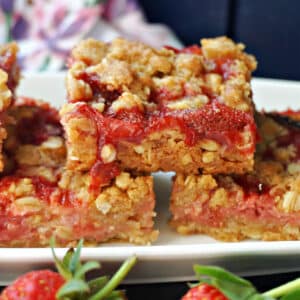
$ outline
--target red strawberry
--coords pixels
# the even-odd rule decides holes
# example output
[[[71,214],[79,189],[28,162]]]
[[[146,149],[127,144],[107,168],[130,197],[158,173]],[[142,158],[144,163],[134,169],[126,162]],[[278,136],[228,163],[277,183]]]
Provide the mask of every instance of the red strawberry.
[[[59,274],[55,272],[48,270],[40,270],[38,271],[34,271],[27,273],[20,277],[11,285],[3,290],[2,294],[0,296],[0,300],[56,300],[56,293],[59,289],[65,282],[65,279]]]
[[[117,287],[134,265],[137,260],[135,256],[127,259],[113,277],[104,276],[91,280],[86,280],[86,273],[100,267],[99,263],[94,261],[90,261],[83,264],[80,261],[80,255],[83,244],[83,240],[79,241],[76,251],[72,248],[68,250],[63,259],[59,261],[52,246],[52,251],[55,263],[59,273],[53,272],[49,270],[43,270],[30,272],[20,277],[10,286],[3,290],[0,296],[0,300],[46,300],[69,299],[75,299],[96,300],[109,298],[111,300],[116,300],[125,299],[124,291],[116,290]]]
[[[190,289],[182,298],[182,300],[228,300],[228,298],[223,295],[219,290],[212,286],[204,283]]]

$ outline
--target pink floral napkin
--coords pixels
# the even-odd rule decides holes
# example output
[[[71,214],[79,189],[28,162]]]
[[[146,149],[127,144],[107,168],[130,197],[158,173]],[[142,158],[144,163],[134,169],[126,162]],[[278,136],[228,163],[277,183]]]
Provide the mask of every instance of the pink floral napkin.
[[[73,46],[80,40],[86,37],[93,37],[101,40],[108,41],[116,37],[121,36],[131,39],[140,40],[157,47],[168,45],[180,47],[181,45],[174,35],[166,26],[147,23],[141,10],[136,1],[131,0],[23,0],[0,0],[0,42],[3,43],[12,40],[17,40],[20,46],[20,61],[22,68],[30,71],[57,70],[64,68],[66,59]]]

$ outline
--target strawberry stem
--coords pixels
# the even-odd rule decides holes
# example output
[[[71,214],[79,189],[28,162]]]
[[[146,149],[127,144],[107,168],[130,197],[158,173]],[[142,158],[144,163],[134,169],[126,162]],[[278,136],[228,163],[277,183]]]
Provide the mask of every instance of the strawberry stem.
[[[97,293],[88,299],[91,300],[99,300],[103,299],[111,294],[113,291],[126,276],[131,269],[135,264],[137,260],[136,256],[127,259],[122,265],[119,269],[104,287]]]
[[[295,290],[300,289],[300,278],[297,279],[292,281],[275,288],[263,293],[264,296],[267,296],[274,297],[274,298],[282,296]]]

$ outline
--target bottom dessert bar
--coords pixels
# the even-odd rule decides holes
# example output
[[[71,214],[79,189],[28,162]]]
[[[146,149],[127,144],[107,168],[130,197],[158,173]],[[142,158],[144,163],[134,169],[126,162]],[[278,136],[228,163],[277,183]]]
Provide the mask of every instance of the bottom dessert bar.
[[[144,176],[134,178],[127,173],[121,173],[110,186],[103,188],[101,192],[95,194],[88,191],[89,176],[86,174],[74,173],[66,171],[61,173],[57,170],[48,171],[57,177],[61,176],[60,180],[50,181],[44,177],[45,168],[41,169],[30,170],[30,176],[26,176],[26,170],[19,171],[15,175],[2,178],[0,182],[0,247],[26,247],[49,246],[50,238],[54,236],[58,246],[71,246],[76,245],[77,241],[83,238],[86,243],[96,245],[100,243],[113,240],[141,244],[149,244],[157,238],[157,231],[153,230],[154,203],[153,182],[152,177]],[[34,171],[36,175],[32,176]]]
[[[75,245],[79,239],[84,239],[87,244],[96,244],[108,241],[123,241],[139,244],[148,244],[155,240],[158,234],[153,228],[155,198],[153,190],[153,178],[149,176],[136,176],[123,172],[117,176],[106,186],[91,185],[91,177],[89,173],[65,171],[64,168],[66,151],[57,111],[46,104],[29,99],[23,98],[17,100],[14,106],[9,110],[9,115],[16,121],[7,127],[8,137],[4,146],[7,158],[6,163],[5,173],[0,180],[0,247],[28,247],[49,246],[49,239],[54,236],[58,246],[70,246]]]
[[[202,233],[207,234],[219,240],[228,241],[237,241],[249,238],[267,240],[300,240],[300,129],[299,124],[279,114],[258,115],[257,121],[262,142],[257,147],[254,172],[243,175],[194,175],[186,176],[179,174],[175,176],[171,198],[171,207],[172,217],[171,224],[180,234]]]

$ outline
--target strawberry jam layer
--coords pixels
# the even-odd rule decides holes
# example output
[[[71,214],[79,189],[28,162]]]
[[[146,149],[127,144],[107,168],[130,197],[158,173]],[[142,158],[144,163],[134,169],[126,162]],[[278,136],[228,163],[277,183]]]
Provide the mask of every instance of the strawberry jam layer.
[[[34,176],[30,177],[25,177],[31,180],[31,184],[33,188],[31,196],[36,197],[39,201],[43,202],[48,205],[53,204],[68,208],[74,208],[82,205],[82,200],[77,198],[71,191],[63,190],[58,187],[58,182],[52,182],[40,176]],[[16,199],[12,199],[12,194],[8,195],[6,191],[10,190],[10,186],[19,184],[23,178],[23,176],[13,175],[1,178],[0,183],[0,214],[5,212],[5,208],[9,207],[9,203]]]
[[[19,120],[18,119],[17,128],[16,132],[18,140],[23,144],[28,144],[39,145],[45,141],[52,136],[63,136],[63,130],[60,121],[59,115],[57,110],[53,108],[47,103],[38,102],[33,99],[24,97],[21,97],[17,99],[15,106],[19,107],[32,108],[31,114],[27,116],[26,115]]]
[[[57,186],[57,184],[49,181],[41,177],[34,177],[30,178],[28,177],[31,181],[33,188],[33,195],[42,201],[50,203],[50,197],[53,192]],[[10,187],[21,183],[22,177],[16,176],[8,176],[1,178],[0,184],[0,212],[5,212],[5,209],[9,206],[9,202],[15,199],[11,199],[12,194],[6,192],[11,190]]]
[[[247,130],[255,137],[255,125],[251,115],[237,110],[232,109],[216,101],[212,102],[197,110],[165,111],[150,112],[145,114],[136,109],[126,110],[121,110],[116,113],[109,113],[103,114],[87,105],[82,105],[78,107],[76,113],[71,116],[74,117],[78,114],[87,118],[95,121],[98,131],[99,144],[106,143],[110,143],[117,145],[119,141],[124,140],[132,142],[139,143],[150,134],[156,131],[178,128],[186,136],[185,141],[187,145],[194,146],[200,139],[207,138],[215,140],[221,144],[230,147],[236,147],[237,144],[243,144],[243,140],[240,133]],[[255,149],[253,144],[250,148],[245,150],[245,153],[251,153]]]
[[[275,197],[270,195],[268,191],[268,187],[264,187],[266,191],[262,191],[256,184],[250,187],[246,187],[243,194],[228,190],[228,196],[231,199],[235,199],[235,201],[228,205],[222,205],[215,208],[210,207],[209,200],[205,202],[201,201],[202,194],[199,194],[199,202],[198,200],[186,206],[172,206],[171,209],[173,215],[173,219],[181,223],[187,224],[193,222],[201,226],[205,226],[219,228],[228,226],[225,223],[235,220],[248,223],[247,224],[273,224],[277,226],[289,224],[293,226],[300,226],[300,212],[292,212],[286,213],[278,209],[274,200]],[[255,192],[257,188],[259,191]]]
[[[118,111],[118,113],[112,113],[108,111],[101,113],[87,104],[78,105],[75,111],[69,114],[68,118],[84,117],[94,122],[94,128],[96,128],[96,136],[98,148],[98,157],[91,172],[93,180],[91,186],[95,187],[101,184],[108,184],[112,178],[120,173],[114,162],[106,165],[102,162],[100,155],[102,147],[106,144],[113,144],[118,150],[118,144],[122,141],[126,141],[138,144],[153,132],[158,132],[167,129],[178,129],[185,135],[185,143],[189,146],[195,146],[202,138],[213,140],[222,145],[225,150],[231,153],[236,153],[247,156],[253,154],[255,145],[256,127],[252,116],[248,113],[233,109],[216,101],[211,102],[196,110],[173,111],[165,110],[144,113],[137,109],[125,110]],[[247,142],[247,147],[243,147],[245,142],[241,133],[245,132],[249,133],[251,143]]]

